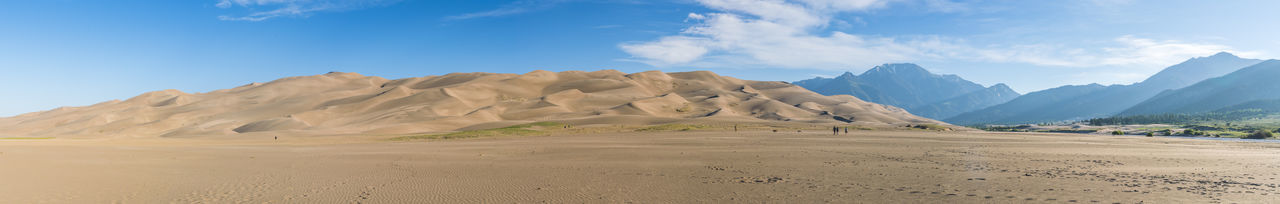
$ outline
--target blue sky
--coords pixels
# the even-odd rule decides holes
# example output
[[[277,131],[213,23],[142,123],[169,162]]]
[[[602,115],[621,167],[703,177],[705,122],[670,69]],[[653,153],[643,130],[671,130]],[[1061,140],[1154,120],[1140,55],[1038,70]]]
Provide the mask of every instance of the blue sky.
[[[1124,84],[1137,82],[1167,66],[1189,58],[1227,51],[1251,58],[1274,58],[1280,51],[1280,22],[1280,1],[1144,1],[1140,0],[1016,1],[883,0],[678,0],[666,1],[606,0],[426,1],[404,0],[290,0],[122,1],[21,0],[0,2],[0,94],[0,117],[64,106],[81,106],[162,89],[203,92],[289,76],[322,74],[331,71],[353,72],[395,79],[459,72],[523,73],[538,69],[557,71],[615,69],[627,72],[708,70],[745,79],[787,81],[862,71],[881,63],[914,62],[938,73],[955,74],[985,85],[1006,83],[1022,93],[1069,84]]]

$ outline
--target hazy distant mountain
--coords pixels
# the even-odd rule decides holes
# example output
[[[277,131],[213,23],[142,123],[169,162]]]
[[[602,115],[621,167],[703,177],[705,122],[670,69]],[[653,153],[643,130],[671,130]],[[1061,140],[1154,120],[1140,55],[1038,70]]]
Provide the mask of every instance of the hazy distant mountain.
[[[995,123],[1002,123],[1017,118],[1026,118],[1028,114],[1034,114],[1042,112],[1053,111],[1050,106],[1075,99],[1097,91],[1102,90],[1108,87],[1097,84],[1091,84],[1087,85],[1074,85],[1064,86],[1026,94],[1005,103],[976,111],[961,114],[943,121],[953,121],[965,125],[972,124]]]
[[[1120,115],[1131,115],[1173,113],[1190,113],[1229,109],[1253,108],[1274,109],[1275,101],[1280,98],[1280,83],[1275,82],[1280,78],[1280,60],[1269,60],[1217,78],[1208,79],[1185,88],[1164,92],[1125,111]]]
[[[906,108],[912,113],[921,116],[932,118],[948,118],[968,111],[977,110],[1010,101],[1021,95],[1002,83],[984,89],[930,104],[910,107]]]
[[[945,119],[944,121],[956,124],[1001,124],[1047,122],[1077,120],[1114,115],[1166,90],[1181,88],[1212,77],[1219,76],[1262,61],[1254,59],[1245,59],[1223,52],[1207,57],[1197,57],[1167,68],[1145,80],[1131,85],[1118,85],[1104,86],[1093,84],[1082,86],[1067,86],[1030,93],[1013,100],[1007,103]]]
[[[1018,93],[1014,92],[1005,85],[999,84],[988,88],[953,75],[942,75],[934,74],[915,64],[884,64],[873,68],[859,75],[847,72],[835,78],[817,78],[793,82],[795,84],[824,95],[850,95],[871,102],[901,107],[916,115],[932,118],[941,118],[1002,103],[1017,97]]]

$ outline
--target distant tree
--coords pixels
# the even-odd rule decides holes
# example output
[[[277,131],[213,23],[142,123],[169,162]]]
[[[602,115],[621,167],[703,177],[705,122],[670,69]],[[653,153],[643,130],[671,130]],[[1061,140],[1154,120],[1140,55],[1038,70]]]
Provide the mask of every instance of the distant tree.
[[[1144,135],[1147,137],[1152,137],[1154,136],[1153,132],[1148,132]]]
[[[1125,133],[1123,131],[1119,130],[1116,130],[1110,133],[1113,135],[1124,135]]]

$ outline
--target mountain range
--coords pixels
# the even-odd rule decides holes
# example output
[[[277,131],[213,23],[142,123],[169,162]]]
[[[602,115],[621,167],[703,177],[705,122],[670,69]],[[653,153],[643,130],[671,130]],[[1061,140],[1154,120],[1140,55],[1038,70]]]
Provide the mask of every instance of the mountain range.
[[[175,90],[149,92],[126,100],[114,100],[83,107],[66,107],[0,119],[0,135],[47,137],[174,137],[250,134],[399,134],[448,131],[487,127],[499,127],[535,121],[554,121],[577,125],[655,124],[681,122],[761,123],[765,122],[832,123],[865,125],[944,124],[937,121],[912,115],[900,108],[866,102],[851,96],[825,96],[788,83],[743,80],[704,71],[672,73],[653,71],[628,74],[612,70],[590,72],[572,71],[561,72],[535,71],[523,74],[463,73],[389,80],[379,77],[337,72],[312,76],[292,77],[204,93],[187,93]]]
[[[848,72],[833,78],[824,78],[820,77],[799,81],[792,83],[824,95],[850,95],[870,102],[902,107],[912,114],[935,119],[947,118],[962,113],[1004,103],[1021,95],[1004,84],[998,84],[986,87],[953,75],[942,75],[934,74],[915,64],[902,63],[900,64],[886,64],[874,67],[859,75]]]
[[[1187,108],[1195,104],[1175,105],[1170,103],[1168,107],[1177,106],[1178,108],[1160,108],[1165,106],[1145,107],[1154,104],[1161,104],[1161,102],[1143,103],[1157,94],[1163,95],[1159,100],[1187,100],[1183,98],[1175,98],[1183,95],[1160,94],[1165,91],[1179,89],[1213,77],[1221,76],[1251,65],[1258,64],[1262,60],[1241,58],[1226,52],[1222,52],[1211,56],[1194,58],[1167,68],[1143,81],[1134,84],[1105,86],[1097,84],[1064,86],[1030,93],[1005,103],[943,119],[949,123],[966,125],[977,124],[1010,124],[1067,121],[1111,116],[1123,112],[1131,114],[1148,113],[1164,113],[1161,111],[1206,110]]]
[[[1280,110],[1276,101],[1280,99],[1280,83],[1275,82],[1280,78],[1280,60],[1267,60],[1220,77],[1208,79],[1187,87],[1160,93],[1120,113],[1120,115],[1133,115],[1175,113],[1194,113],[1248,108],[1270,110]]]

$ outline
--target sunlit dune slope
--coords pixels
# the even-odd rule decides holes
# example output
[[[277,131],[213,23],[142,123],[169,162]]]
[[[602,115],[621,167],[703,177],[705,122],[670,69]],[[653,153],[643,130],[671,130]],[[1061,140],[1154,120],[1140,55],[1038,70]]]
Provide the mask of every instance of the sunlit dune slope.
[[[848,95],[824,96],[787,83],[742,80],[705,71],[673,73],[652,71],[628,74],[612,70],[591,72],[571,71],[562,72],[536,71],[523,74],[463,73],[392,80],[352,73],[330,73],[321,75],[284,78],[266,83],[256,83],[234,88],[194,94],[173,90],[150,92],[123,101],[115,100],[84,107],[67,107],[0,119],[0,136],[155,137],[226,135],[261,132],[276,132],[284,134],[391,134],[448,131],[475,125],[535,121],[560,121],[578,125],[605,124],[646,124],[697,121],[722,121],[737,122],[784,121],[808,123],[852,123],[860,125],[879,125],[913,123],[941,123],[912,115],[896,107],[869,103]]]

